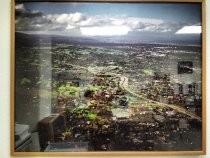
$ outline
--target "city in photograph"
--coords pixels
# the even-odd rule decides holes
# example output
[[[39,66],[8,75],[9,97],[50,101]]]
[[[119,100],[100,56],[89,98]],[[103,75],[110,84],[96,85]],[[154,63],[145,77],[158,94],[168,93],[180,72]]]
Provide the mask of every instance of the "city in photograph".
[[[115,2],[38,2],[16,1],[15,6],[15,56],[15,82],[14,89],[15,93],[14,106],[14,152],[66,152],[133,151],[137,152],[168,151],[202,151],[202,107],[202,77],[203,73],[202,64],[202,3],[181,3],[163,2],[159,3],[137,2],[125,2],[121,3]]]

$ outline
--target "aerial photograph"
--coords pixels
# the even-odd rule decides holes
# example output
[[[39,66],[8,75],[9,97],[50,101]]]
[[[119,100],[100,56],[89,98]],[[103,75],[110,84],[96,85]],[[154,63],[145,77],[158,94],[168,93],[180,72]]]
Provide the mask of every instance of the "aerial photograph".
[[[15,3],[15,80],[14,147],[16,152],[67,152],[120,151],[202,151],[202,146],[202,19],[202,7],[200,3],[153,3],[139,2],[133,3],[101,2],[20,2]]]

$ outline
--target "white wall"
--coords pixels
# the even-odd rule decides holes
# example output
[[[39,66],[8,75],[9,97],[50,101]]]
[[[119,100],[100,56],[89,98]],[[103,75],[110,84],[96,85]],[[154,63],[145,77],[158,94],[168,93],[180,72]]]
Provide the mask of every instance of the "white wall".
[[[0,157],[5,158],[10,158],[10,96],[9,92],[10,84],[10,0],[0,0]],[[207,155],[199,156],[168,156],[164,157],[173,158],[209,158],[210,156],[210,147],[209,149],[210,137],[208,136],[210,133],[210,126],[208,122],[210,122],[210,117],[208,117],[207,118]],[[209,29],[207,31],[207,59],[205,60],[209,61],[210,59],[210,34]],[[207,2],[207,19],[210,19],[210,1],[206,0]],[[209,76],[210,77],[209,73],[210,73],[208,69],[210,65],[208,63],[207,65],[207,80],[208,82]],[[209,103],[207,100],[207,116],[209,116],[208,115],[210,111]],[[207,28],[208,28],[210,28],[210,20],[208,20],[207,23]],[[210,88],[210,86],[207,82],[207,91],[208,92]],[[210,93],[208,93],[206,98],[210,98]],[[163,156],[159,157],[156,158],[163,158]],[[152,157],[148,157],[146,158],[150,158]]]

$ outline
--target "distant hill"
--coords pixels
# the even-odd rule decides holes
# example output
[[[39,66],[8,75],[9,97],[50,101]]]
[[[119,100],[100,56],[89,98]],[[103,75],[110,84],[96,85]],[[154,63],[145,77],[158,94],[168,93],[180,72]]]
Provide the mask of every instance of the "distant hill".
[[[37,34],[28,34],[17,32],[15,33],[16,45],[17,46],[23,45],[26,46],[38,46],[41,44],[49,44],[53,45],[60,44],[73,44],[94,45],[112,45],[143,44],[157,44],[178,45],[193,45],[200,46],[201,44],[201,35],[196,34],[178,34],[180,35],[172,34],[164,34],[166,33],[158,34],[146,34],[142,33],[134,34],[129,34],[125,36],[114,36],[108,37],[110,36],[104,37],[100,36],[86,37],[74,37],[57,35]]]
[[[181,34],[163,33],[142,33],[136,32],[138,33],[130,33],[125,36],[121,36],[103,37],[97,37],[100,41],[112,43],[139,43],[156,44],[163,44],[182,45],[197,45],[197,46],[201,45],[201,34]]]
[[[92,38],[76,37],[63,36],[55,35],[37,34],[28,34],[17,32],[15,33],[16,45],[34,46],[36,46],[42,44],[52,44],[50,45],[59,44],[87,44],[102,43],[98,41],[97,40]]]

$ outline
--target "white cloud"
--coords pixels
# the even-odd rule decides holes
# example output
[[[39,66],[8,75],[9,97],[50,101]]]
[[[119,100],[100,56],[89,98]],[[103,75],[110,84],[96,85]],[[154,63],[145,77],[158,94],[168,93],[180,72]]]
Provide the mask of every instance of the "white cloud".
[[[76,12],[77,13],[67,14],[50,14],[45,16],[47,20],[49,20],[53,22],[53,23],[64,24],[69,25],[67,24],[76,25],[78,21],[79,22],[80,22],[86,19],[86,18],[83,14]]]
[[[69,15],[67,14],[63,14],[59,15],[55,15],[55,18],[56,22],[57,22],[62,24],[63,23],[68,23],[67,20],[69,19]],[[52,15],[51,17],[53,17]],[[53,20],[52,18],[51,20]]]
[[[25,10],[25,8],[23,4],[17,4],[15,7],[16,10]]]
[[[75,12],[77,13],[72,14],[72,20],[71,18],[72,22],[78,22],[82,20],[84,20],[85,15],[84,17],[81,13]]]
[[[51,15],[46,16],[48,17],[46,18],[54,23],[65,24],[66,24],[66,29],[74,29],[75,27],[80,28],[81,28],[81,30],[87,29],[89,32],[93,28],[101,30],[107,30],[111,28],[115,29],[116,28],[122,27],[123,30],[134,31],[141,31],[160,32],[164,32],[171,31],[171,29],[165,27],[171,27],[171,25],[163,25],[164,21],[160,19],[151,19],[131,17],[122,16],[124,17],[118,16],[110,16],[104,15],[98,16],[100,15],[90,16],[79,13],[74,13],[72,14]],[[103,33],[99,33],[97,34],[101,34]],[[96,34],[96,31],[95,33],[92,34]]]
[[[69,24],[68,25],[66,28],[68,30],[75,29],[75,26],[73,26]]]
[[[176,34],[198,34],[202,33],[202,29],[201,26],[185,26],[181,28],[181,29],[176,32]]]
[[[16,14],[16,30],[19,31],[63,31],[69,32],[76,29],[81,30],[83,34],[90,35],[119,35],[126,34],[133,31],[138,32],[136,31],[143,32],[174,32],[182,27],[178,24],[170,23],[165,21],[161,19],[143,18],[135,17],[131,17],[124,15],[91,15],[83,14],[78,12],[67,14],[49,14],[45,15],[39,11],[35,11],[25,10],[24,4],[17,4],[16,7],[16,11],[20,13],[25,13],[23,14]]]
[[[130,29],[128,28],[130,27],[124,26],[96,26],[96,27],[94,26],[92,27],[82,27],[80,28],[81,32],[83,35],[94,36],[111,36],[115,35],[113,36],[120,35],[126,35]]]
[[[120,26],[125,24],[125,23],[124,19],[109,19],[111,20],[111,24],[115,26]]]
[[[36,24],[35,27],[42,27],[42,25],[38,24]]]

